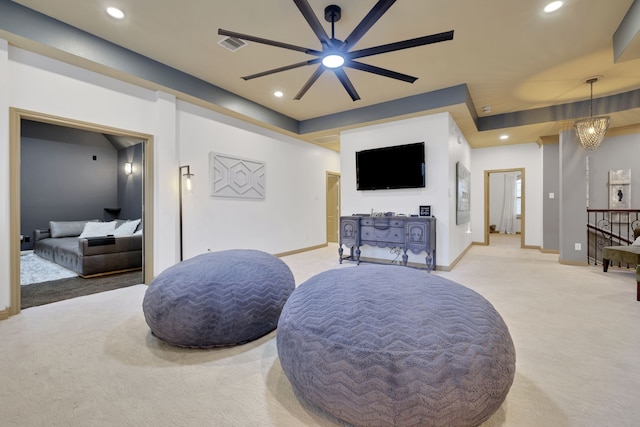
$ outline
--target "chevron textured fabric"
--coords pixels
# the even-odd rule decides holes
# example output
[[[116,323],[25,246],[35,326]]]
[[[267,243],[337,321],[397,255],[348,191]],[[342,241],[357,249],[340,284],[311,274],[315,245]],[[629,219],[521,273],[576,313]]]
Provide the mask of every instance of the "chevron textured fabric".
[[[154,335],[170,344],[178,346],[203,348],[241,344],[254,340],[274,330],[283,306],[295,287],[295,280],[289,267],[280,259],[264,252],[253,250],[228,250],[203,254],[170,267],[155,278],[147,289],[143,302],[143,310],[146,321]]]
[[[365,265],[357,267],[331,270],[315,275],[297,288],[286,303],[278,322],[277,344],[280,363],[296,394],[323,412],[357,426],[476,426],[486,420],[501,406],[512,384],[515,373],[515,349],[507,327],[500,315],[486,299],[472,290],[449,280],[410,268],[394,266]]]

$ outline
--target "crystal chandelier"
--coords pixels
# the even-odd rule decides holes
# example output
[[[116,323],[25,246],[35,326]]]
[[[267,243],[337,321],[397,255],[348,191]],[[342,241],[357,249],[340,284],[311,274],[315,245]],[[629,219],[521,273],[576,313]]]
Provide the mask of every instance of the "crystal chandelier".
[[[610,116],[603,116],[593,117],[593,85],[599,78],[591,78],[585,81],[590,84],[591,88],[590,107],[590,118],[577,121],[574,125],[579,141],[583,148],[589,151],[593,151],[597,150],[605,135],[609,125],[610,120]]]

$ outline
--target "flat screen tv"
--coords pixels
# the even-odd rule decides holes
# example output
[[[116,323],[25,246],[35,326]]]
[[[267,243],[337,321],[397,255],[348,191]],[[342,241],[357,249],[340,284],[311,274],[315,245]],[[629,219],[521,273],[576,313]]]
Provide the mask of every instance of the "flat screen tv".
[[[356,152],[356,170],[357,190],[370,190],[412,188],[425,187],[425,149],[424,142],[372,149]]]

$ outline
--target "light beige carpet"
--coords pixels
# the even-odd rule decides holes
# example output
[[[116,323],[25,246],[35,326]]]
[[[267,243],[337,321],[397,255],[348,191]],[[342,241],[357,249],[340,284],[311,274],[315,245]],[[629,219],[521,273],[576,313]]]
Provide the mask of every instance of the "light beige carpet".
[[[0,426],[333,426],[337,425],[307,408],[296,399],[278,361],[274,332],[253,343],[231,348],[210,350],[186,350],[163,345],[150,335],[140,307],[146,287],[141,285],[31,308],[0,323]],[[600,267],[578,267],[558,264],[558,256],[515,248],[513,238],[492,236],[490,247],[474,246],[451,272],[435,272],[476,290],[495,305],[509,327],[517,350],[516,379],[502,408],[483,426],[638,426],[640,418],[640,302],[635,302],[635,273],[611,267],[605,274]],[[338,267],[336,245],[284,258],[300,283],[320,271]],[[359,268],[346,262],[342,268]]]

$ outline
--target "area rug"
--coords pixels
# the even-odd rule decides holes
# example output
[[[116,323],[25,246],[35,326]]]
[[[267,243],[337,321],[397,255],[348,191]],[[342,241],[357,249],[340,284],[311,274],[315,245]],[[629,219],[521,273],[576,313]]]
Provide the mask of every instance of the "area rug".
[[[60,266],[57,264],[40,257],[32,252],[28,252],[20,256],[20,282],[21,286],[48,281],[69,278],[78,276],[77,273]]]
[[[33,284],[21,287],[21,309],[42,305],[76,297],[88,295],[143,283],[142,270],[87,279],[76,277],[62,279]]]

